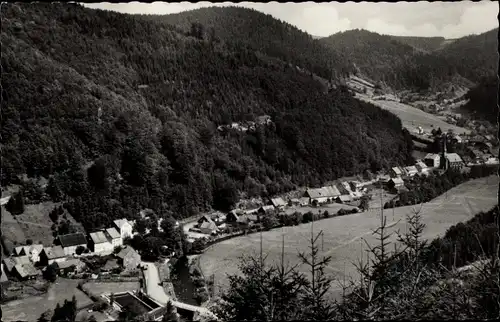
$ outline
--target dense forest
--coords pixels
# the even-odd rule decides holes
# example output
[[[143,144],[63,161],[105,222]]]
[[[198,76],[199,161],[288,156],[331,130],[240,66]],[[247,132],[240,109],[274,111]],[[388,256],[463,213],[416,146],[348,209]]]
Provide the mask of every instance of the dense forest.
[[[397,41],[411,46],[415,48],[423,51],[430,52],[443,48],[449,41],[442,37],[426,37],[404,36],[389,36],[393,39]]]
[[[109,225],[111,220],[122,217],[135,218],[139,210],[148,207],[160,216],[186,217],[211,208],[226,210],[232,207],[239,196],[266,196],[293,189],[295,185],[313,185],[342,176],[411,162],[412,140],[397,117],[372,105],[355,100],[342,86],[325,94],[324,87],[309,74],[300,72],[284,61],[268,58],[246,43],[225,41],[205,36],[206,29],[196,23],[187,31],[134,16],[85,8],[76,4],[6,4],[2,6],[2,104],[1,117],[3,185],[20,183],[19,175],[26,173],[31,178],[42,176],[49,179],[46,192],[52,200],[65,202],[68,210],[88,230]],[[217,125],[249,120],[265,114],[271,116],[273,123],[247,132],[233,130],[219,132]]]
[[[202,8],[169,15],[142,15],[141,17],[149,20],[158,21],[181,28],[186,31],[192,30],[192,23],[203,25],[207,32],[207,37],[214,36],[225,41],[237,41],[246,44],[254,50],[261,52],[269,56],[278,58],[308,70],[324,78],[329,80],[334,76],[346,75],[352,71],[352,66],[335,51],[323,45],[319,40],[315,40],[312,36],[287,23],[253,9],[231,6],[222,8],[218,7]]]
[[[496,123],[498,115],[498,79],[496,76],[486,78],[480,81],[478,85],[470,90],[464,97],[470,101],[462,108],[471,113],[473,117],[485,119],[493,123]]]
[[[431,51],[426,51],[421,49],[435,47],[434,38],[428,38],[428,45],[420,38],[386,36],[364,30],[352,30],[336,34],[319,40],[326,45],[342,53],[343,57],[350,58],[357,68],[357,72],[375,81],[381,82],[395,89],[405,89],[412,88],[421,90],[434,89],[447,82],[461,82],[457,85],[471,86],[469,84],[479,82],[481,78],[496,75],[497,65],[497,42],[498,28],[482,34],[463,37]]]

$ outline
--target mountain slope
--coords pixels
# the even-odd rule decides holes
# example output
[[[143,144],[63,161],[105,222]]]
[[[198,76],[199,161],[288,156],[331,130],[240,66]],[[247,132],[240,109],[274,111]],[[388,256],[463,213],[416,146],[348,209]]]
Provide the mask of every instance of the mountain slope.
[[[312,36],[285,22],[276,19],[271,16],[252,9],[237,7],[209,7],[167,15],[141,15],[145,19],[157,21],[176,26],[186,31],[190,31],[193,23],[201,23],[208,37],[212,35],[226,41],[237,41],[248,45],[252,48],[267,55],[281,59],[307,69],[324,78],[328,79],[332,78],[332,71],[338,75],[347,73],[351,68],[333,51],[328,49]]]
[[[89,9],[73,4],[2,4],[2,73],[3,99],[1,126],[2,144],[2,184],[18,183],[18,174],[50,177],[47,193],[54,200],[67,200],[67,208],[88,230],[108,225],[112,219],[136,216],[139,209],[149,207],[161,215],[187,216],[210,208],[229,209],[235,201],[239,191],[248,196],[268,195],[290,190],[295,185],[313,185],[338,177],[411,161],[411,138],[397,117],[372,105],[360,102],[341,88],[325,95],[323,86],[312,77],[289,67],[288,63],[266,57],[244,44],[200,39],[179,33],[177,29],[129,15]],[[216,126],[236,121],[253,120],[264,113],[270,115],[275,124],[244,133],[233,130],[219,133]]]
[[[341,52],[346,59],[350,59],[358,68],[359,73],[375,81],[383,82],[396,89],[404,89],[413,88],[422,90],[435,89],[444,84],[462,78],[461,85],[472,82],[477,83],[482,77],[495,74],[497,66],[497,48],[496,37],[498,29],[480,35],[470,36],[459,39],[440,47],[436,46],[441,40],[437,38],[429,38],[426,43],[423,38],[386,36],[363,30],[353,30],[335,34],[320,41],[331,48]],[[432,51],[423,51],[424,48],[433,49]]]
[[[406,44],[420,50],[427,52],[431,52],[442,48],[446,44],[449,42],[443,37],[422,37],[400,36],[389,36],[393,39],[404,44]]]
[[[474,116],[482,118],[494,123],[496,122],[498,115],[498,81],[497,77],[489,77],[484,79],[475,87],[470,90],[465,96],[469,101],[463,108],[474,115]]]

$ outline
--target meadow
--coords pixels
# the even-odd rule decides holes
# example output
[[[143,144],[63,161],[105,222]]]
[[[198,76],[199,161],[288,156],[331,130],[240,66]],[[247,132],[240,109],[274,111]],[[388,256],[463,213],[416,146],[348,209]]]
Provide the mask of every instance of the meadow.
[[[315,232],[323,231],[323,236],[319,242],[320,254],[333,256],[328,270],[339,280],[357,278],[356,270],[354,265],[365,252],[366,246],[365,241],[371,244],[375,242],[372,232],[380,224],[380,209],[371,211],[326,219],[313,223]],[[495,176],[485,178],[475,179],[460,185],[427,203],[422,204],[421,212],[426,228],[424,232],[424,238],[431,239],[445,233],[449,227],[472,218],[477,212],[489,210],[498,203],[497,196],[499,179]],[[199,263],[205,277],[210,278],[215,274],[216,292],[224,289],[228,286],[227,274],[239,274],[238,266],[242,255],[257,255],[259,251],[260,239],[260,234],[256,233],[220,242],[210,247],[199,257]],[[284,227],[262,233],[263,252],[269,262],[275,262],[281,257],[282,239],[284,239],[284,250],[286,260],[291,264],[298,263],[297,255],[299,251],[307,252],[311,233],[312,224],[303,224],[295,227]],[[406,216],[419,206],[407,206],[398,208],[384,210],[388,225],[392,226],[388,231],[393,232],[398,230],[404,233],[406,226]],[[338,286],[334,285],[332,291],[339,291]]]
[[[406,104],[392,101],[374,100],[369,99],[366,95],[357,94],[356,97],[362,100],[373,104],[381,108],[389,111],[397,116],[401,119],[403,126],[407,128],[412,133],[416,131],[419,125],[426,132],[430,132],[434,129],[441,128],[443,132],[451,128],[456,134],[470,133],[470,130],[447,123],[439,116],[428,113]]]

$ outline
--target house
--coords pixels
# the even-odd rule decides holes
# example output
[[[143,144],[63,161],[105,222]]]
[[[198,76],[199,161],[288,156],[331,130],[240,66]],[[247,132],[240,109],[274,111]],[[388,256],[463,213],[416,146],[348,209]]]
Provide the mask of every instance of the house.
[[[125,270],[130,270],[134,269],[138,267],[141,261],[141,257],[140,256],[134,249],[129,246],[126,246],[116,255],[119,259],[120,263],[121,263]]]
[[[340,204],[348,203],[352,201],[352,199],[350,195],[341,195],[339,196],[335,199],[337,203],[342,203]]]
[[[209,216],[205,215],[203,216],[197,221],[198,225],[200,225],[205,222],[212,223],[213,221]]]
[[[399,189],[403,187],[404,187],[404,180],[399,177],[397,178],[391,178],[388,183],[388,185],[390,188],[394,188]]]
[[[210,221],[204,221],[200,224],[199,225],[199,230],[202,232],[200,233],[209,234],[213,234],[217,232],[218,230],[218,228],[216,224],[210,218]]]
[[[222,213],[219,213],[215,214],[211,217],[214,222],[218,225],[219,225],[223,224],[226,220],[226,215]]]
[[[408,166],[404,168],[405,171],[408,176],[411,177],[415,176],[418,172],[417,168],[414,166]]]
[[[238,222],[240,216],[243,215],[242,211],[240,210],[232,210],[227,214],[226,218],[226,222],[230,223],[234,223]]]
[[[85,236],[81,233],[73,233],[71,234],[61,235],[58,237],[65,254],[68,255],[72,255],[76,254],[76,249],[81,246],[81,247],[86,248],[87,246],[87,240]]]
[[[261,115],[263,116],[258,116],[256,120],[256,123],[263,125],[267,125],[271,123],[272,122],[271,117],[272,116],[266,115]]]
[[[399,177],[403,175],[404,175],[404,174],[403,170],[399,167],[394,167],[392,168],[391,168],[390,172],[390,176],[394,178]]]
[[[264,205],[258,209],[258,213],[264,214],[268,214],[270,212],[274,211],[275,209],[273,205]],[[247,212],[247,215],[251,215],[253,214],[248,214]]]
[[[126,219],[122,219],[114,220],[114,223],[118,232],[119,232],[122,239],[122,244],[123,242],[123,241],[126,237],[130,237],[130,239],[133,235],[132,231],[133,229],[133,223],[132,223]]]
[[[417,161],[415,165],[415,167],[420,174],[424,174],[424,175],[428,174],[430,169],[428,167],[423,161]]]
[[[447,168],[458,169],[459,169],[465,166],[464,162],[463,161],[460,156],[456,153],[445,153],[445,155],[444,156]]]
[[[299,206],[300,204],[300,200],[297,198],[293,198],[289,199],[289,205],[295,206]]]
[[[350,181],[349,183],[352,191],[360,190],[363,187],[363,183],[359,181]]]
[[[29,263],[23,264],[19,264],[15,265],[12,271],[14,276],[17,276],[19,279],[24,280],[33,279],[42,274],[41,273],[31,262]]]
[[[112,252],[114,248],[110,240],[108,240],[108,239],[103,231],[99,231],[91,233],[90,234],[91,242],[88,244],[90,245],[93,252],[98,253],[110,253]]]
[[[305,206],[309,205],[310,201],[310,198],[306,197],[301,197],[303,198],[299,198],[299,205],[301,206]]]
[[[69,260],[61,262],[56,262],[55,265],[59,273],[65,275],[71,272],[79,272],[83,270],[85,266],[85,264],[79,259],[69,259]]]
[[[123,242],[123,241],[119,232],[113,227],[111,228],[106,229],[106,232],[107,236],[111,243],[113,247],[113,249],[118,246],[121,246]]]
[[[101,272],[109,272],[114,269],[118,267],[118,263],[116,259],[109,259],[101,269]]]
[[[16,247],[14,250],[14,254],[18,256],[29,256],[32,262],[35,263],[39,262],[40,259],[39,256],[44,247],[42,244],[34,244],[36,245],[20,246]]]
[[[31,261],[30,257],[28,255],[24,255],[26,256],[12,257],[6,258],[3,260],[5,269],[10,274],[16,265],[21,265],[30,263]]]
[[[310,198],[311,203],[315,201],[319,204],[330,202],[332,202],[337,196],[341,195],[341,194],[337,188],[338,187],[332,186],[327,186],[325,187],[313,189],[308,189],[306,192],[306,196]]]
[[[287,206],[287,203],[280,197],[276,198],[271,198],[271,203],[275,208],[280,209],[284,209],[285,206]]]
[[[247,226],[251,226],[255,223],[258,222],[258,216],[256,215],[242,215],[238,217],[237,223],[241,225]]]
[[[440,166],[440,164],[441,158],[439,154],[429,153],[425,156],[424,161],[424,163],[429,167],[439,168]]]
[[[49,265],[53,263],[54,262],[58,262],[65,261],[66,259],[66,255],[62,247],[60,246],[55,246],[53,247],[48,247],[43,249],[40,255],[40,262],[45,265]]]

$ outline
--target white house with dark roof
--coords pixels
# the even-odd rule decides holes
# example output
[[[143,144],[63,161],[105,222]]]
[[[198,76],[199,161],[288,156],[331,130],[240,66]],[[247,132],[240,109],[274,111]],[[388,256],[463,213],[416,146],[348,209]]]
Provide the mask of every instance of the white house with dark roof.
[[[414,166],[408,166],[404,168],[405,171],[408,176],[411,177],[412,177],[419,173],[418,172],[417,168]]]
[[[107,236],[111,243],[113,247],[121,246],[123,243],[120,233],[113,227],[111,228],[106,229],[106,232]]]
[[[465,164],[461,158],[457,153],[445,153],[444,157],[446,164],[448,168],[457,169],[459,169],[466,165]]]
[[[429,153],[424,157],[424,162],[427,166],[437,168],[441,167],[440,166],[441,161],[441,157],[439,154]]]
[[[111,242],[103,231],[98,231],[96,232],[90,233],[90,236],[91,240],[89,244],[90,245],[93,252],[98,253],[110,253],[112,252],[114,248]]]
[[[403,170],[399,167],[394,167],[392,168],[391,168],[390,172],[390,176],[394,178],[399,177],[403,175],[404,175],[404,174]]]
[[[13,274],[18,276],[21,280],[33,279],[42,274],[41,273],[34,265],[32,265],[34,264],[30,262],[26,264],[17,264],[13,269]]]
[[[126,238],[127,237],[132,237],[133,235],[132,233],[133,227],[132,223],[128,221],[129,220],[123,218],[123,219],[114,220],[114,223],[118,232],[119,232],[122,239],[122,240]]]
[[[279,209],[283,209],[287,204],[283,198],[279,197],[277,198],[271,198],[271,203],[275,208]]]

